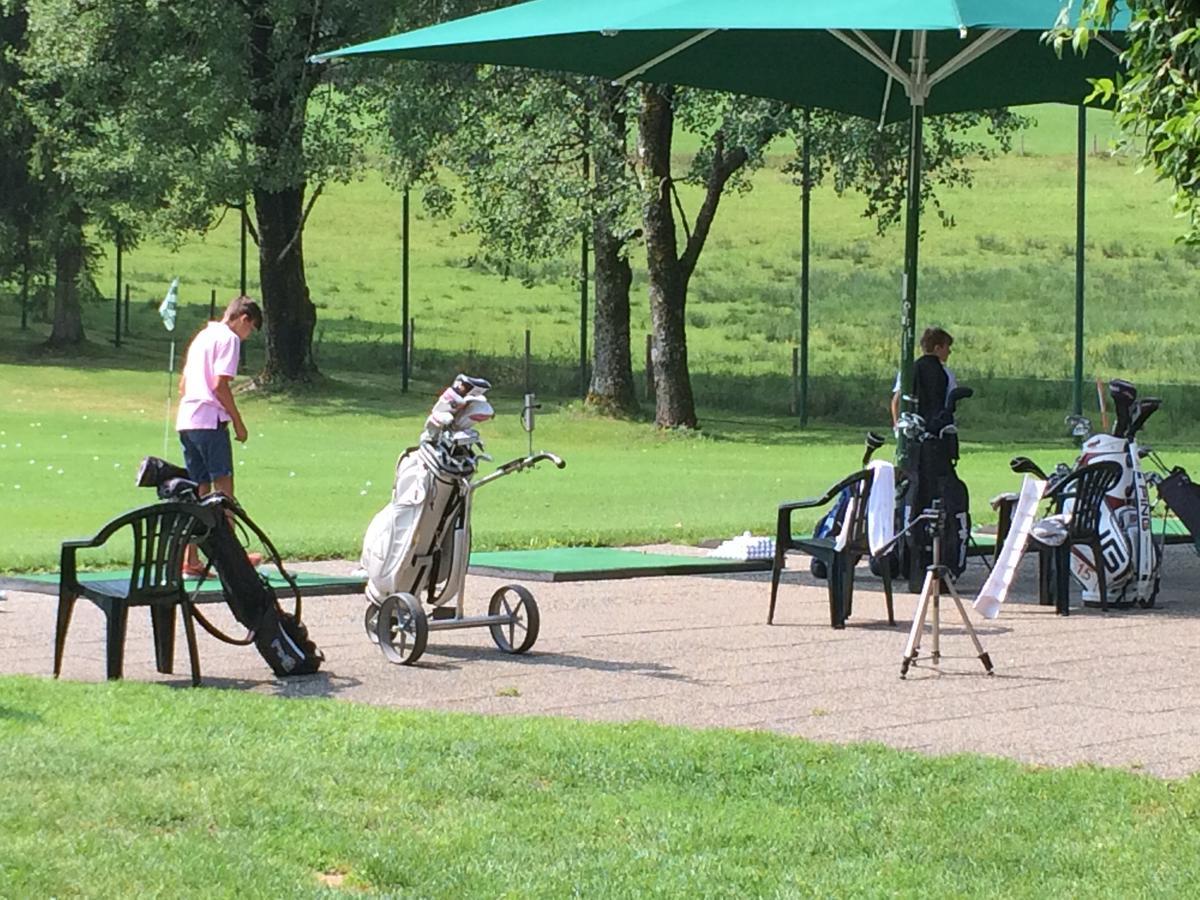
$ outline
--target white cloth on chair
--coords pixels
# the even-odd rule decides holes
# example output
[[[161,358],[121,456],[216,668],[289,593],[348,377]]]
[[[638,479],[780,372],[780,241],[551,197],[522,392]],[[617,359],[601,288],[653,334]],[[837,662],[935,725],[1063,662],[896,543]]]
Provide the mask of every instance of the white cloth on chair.
[[[894,467],[892,463],[882,460],[873,460],[867,465],[874,473],[873,480],[868,502],[867,519],[869,545],[873,556],[893,541],[894,536],[895,484]]]
[[[973,605],[974,609],[988,619],[995,619],[999,614],[1001,605],[1006,599],[1035,520],[1038,506],[1047,482],[1026,474],[1003,548],[998,552],[993,568]]]

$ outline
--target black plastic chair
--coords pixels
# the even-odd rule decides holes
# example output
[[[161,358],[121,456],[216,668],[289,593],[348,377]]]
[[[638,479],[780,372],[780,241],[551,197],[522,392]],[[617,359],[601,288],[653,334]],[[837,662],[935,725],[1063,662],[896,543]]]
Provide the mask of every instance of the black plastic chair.
[[[191,664],[192,684],[199,685],[200,675],[192,608],[183,584],[182,565],[186,545],[204,539],[213,513],[195,504],[170,502],[133,510],[106,524],[93,539],[63,542],[62,548],[53,674],[60,676],[67,632],[76,599],[81,596],[93,601],[106,616],[106,663],[108,679],[121,679],[128,612],[132,606],[149,606],[154,635],[157,670],[165,674],[173,672],[175,607],[181,608]],[[129,578],[80,581],[77,574],[77,551],[102,546],[114,535],[126,529],[132,535],[133,561]]]
[[[824,563],[829,597],[831,625],[836,629],[844,628],[846,620],[851,615],[855,567],[861,557],[870,555],[867,531],[867,507],[874,473],[869,469],[864,469],[835,484],[822,497],[781,504],[778,510],[768,624],[773,623],[778,587],[787,552],[793,550],[807,554]],[[842,550],[836,549],[837,537],[792,537],[791,520],[793,511],[825,506],[839,496],[843,490],[850,490],[850,500],[845,513],[849,520],[845,522],[846,540]],[[882,571],[889,625],[895,625],[890,570],[885,557]]]
[[[1073,502],[1067,524],[1067,537],[1061,545],[1052,547],[1036,542],[1039,550],[1039,600],[1044,605],[1055,604],[1057,614],[1069,616],[1070,563],[1072,548],[1080,545],[1090,547],[1098,582],[1101,609],[1108,610],[1106,569],[1102,553],[1099,530],[1101,510],[1107,493],[1119,482],[1123,470],[1116,461],[1102,461],[1080,467],[1057,484],[1046,496],[1052,503],[1053,513],[1062,513],[1068,500]]]

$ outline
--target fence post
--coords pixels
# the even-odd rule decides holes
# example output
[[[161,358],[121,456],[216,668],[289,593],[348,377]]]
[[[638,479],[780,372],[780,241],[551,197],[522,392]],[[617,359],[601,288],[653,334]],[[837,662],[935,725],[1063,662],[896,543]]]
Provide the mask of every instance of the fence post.
[[[130,287],[127,282],[124,287],[124,331],[127,336],[131,334],[130,325]]]
[[[216,307],[216,289],[212,287],[210,297],[210,312],[209,319],[215,319]]]
[[[532,392],[531,379],[531,330],[527,328],[524,332],[524,390],[527,395]]]
[[[792,351],[792,380],[791,415],[798,415],[800,407],[799,362],[799,348],[793,346]]]
[[[114,336],[113,343],[119,349],[121,345],[121,330],[122,326],[121,317],[122,245],[118,228],[115,244],[116,266],[116,285],[114,297]]]
[[[406,368],[411,378],[414,368],[413,364],[415,356],[414,351],[415,329],[415,318],[409,318],[407,325],[407,335],[404,352],[407,356],[406,363]]]

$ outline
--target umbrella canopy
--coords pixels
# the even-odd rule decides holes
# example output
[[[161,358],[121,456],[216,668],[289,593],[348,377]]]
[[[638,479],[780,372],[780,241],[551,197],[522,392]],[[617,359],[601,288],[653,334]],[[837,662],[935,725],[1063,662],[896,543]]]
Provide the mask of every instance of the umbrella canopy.
[[[902,278],[900,369],[911,369],[915,334],[923,115],[1044,102],[1080,104],[1092,92],[1088,79],[1114,76],[1129,15],[1123,7],[1113,20],[1113,31],[1098,35],[1087,54],[1056,54],[1044,34],[1057,24],[1075,24],[1081,0],[741,0],[536,0],[315,56],[318,61],[363,54],[385,54],[421,60],[498,64],[600,76],[620,82],[637,81],[684,85],[776,99],[802,107],[822,107],[884,123],[911,118],[904,271]]]
[[[1083,57],[1069,52],[1059,58],[1042,37],[1058,20],[1063,0],[762,0],[740,3],[714,0],[537,0],[341,49],[315,58],[321,60],[361,54],[387,54],[416,59],[489,63],[600,76],[619,81],[644,80],[767,97],[802,106],[821,107],[884,122],[907,118],[914,99],[932,114],[1044,102],[1080,103],[1091,91],[1087,79],[1113,74],[1115,48],[1110,37]],[[1123,29],[1127,13],[1115,25]]]

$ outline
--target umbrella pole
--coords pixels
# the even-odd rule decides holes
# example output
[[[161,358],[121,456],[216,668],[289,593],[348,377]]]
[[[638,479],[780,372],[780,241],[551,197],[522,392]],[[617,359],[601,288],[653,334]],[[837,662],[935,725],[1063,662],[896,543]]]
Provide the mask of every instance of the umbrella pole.
[[[1073,392],[1073,414],[1082,415],[1082,399],[1084,332],[1084,267],[1085,218],[1086,148],[1087,129],[1086,122],[1086,107],[1080,105],[1078,109],[1077,132],[1077,171],[1075,277],[1075,350]]]
[[[912,112],[908,167],[904,269],[902,280],[902,292],[900,361],[902,409],[911,409],[910,405],[903,400],[905,384],[913,366],[917,301],[917,276],[920,218],[920,196],[923,140],[923,104],[914,103],[911,108]],[[906,459],[907,443],[902,431],[898,438],[898,460]]]
[[[800,323],[799,398],[798,409],[801,429],[807,427],[808,419],[809,317],[810,251],[810,208],[811,186],[810,133],[810,111],[807,107],[804,111],[804,128],[802,140],[802,237],[801,260],[801,298]]]

